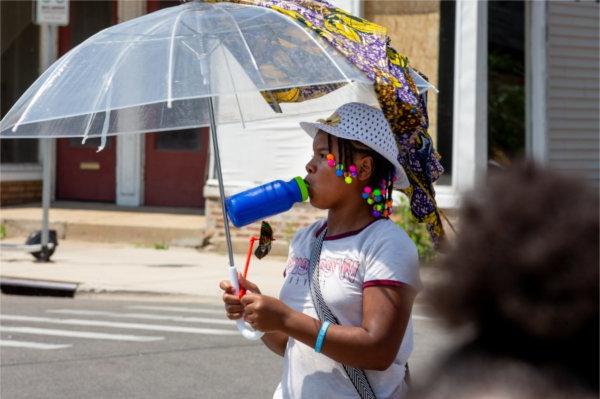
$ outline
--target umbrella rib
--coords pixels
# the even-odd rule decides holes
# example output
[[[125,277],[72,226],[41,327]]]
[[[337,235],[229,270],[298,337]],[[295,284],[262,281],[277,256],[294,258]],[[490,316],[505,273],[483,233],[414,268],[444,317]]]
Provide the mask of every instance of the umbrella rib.
[[[239,112],[242,126],[245,130],[246,127],[244,119],[242,112],[241,106],[239,101],[238,94],[233,76],[225,50],[224,46],[223,45],[219,46],[221,47],[227,68],[231,81],[233,87],[234,95]]]
[[[99,92],[96,98],[94,107],[94,109],[102,97],[105,96],[110,86],[114,76],[114,72],[121,62],[122,59],[128,49],[142,38],[138,37],[129,43],[119,54],[115,62],[105,77],[104,86],[103,90]],[[105,114],[105,118],[101,134],[101,144],[98,151],[102,150],[106,141],[106,135],[109,127],[110,109],[108,99],[105,97],[106,101]],[[92,112],[88,118],[88,123],[85,130],[82,142],[87,140],[93,117],[96,114]],[[147,30],[142,33],[144,34],[150,34],[168,22],[168,20],[164,21],[161,21]]]
[[[260,80],[263,86],[263,90],[270,96],[273,103],[277,105],[277,102],[271,91],[266,91],[266,84],[258,67],[258,65],[254,57],[246,39],[237,22],[231,13],[219,6],[215,7],[220,11],[226,14],[232,21],[242,40],[250,58]],[[241,108],[240,110],[240,116],[241,114]],[[243,117],[242,119],[242,125],[243,123]]]
[[[228,11],[217,6],[216,8],[220,11],[226,14],[232,21],[242,40],[250,58],[253,65],[262,83],[265,84],[264,80],[261,74],[256,61],[251,51],[247,41],[237,22],[233,16]]]
[[[172,80],[173,70],[174,50],[174,46],[175,36],[179,22],[183,14],[189,11],[193,11],[188,8],[181,11],[177,16],[174,22],[173,27],[171,33],[169,51],[169,59],[167,81],[167,106],[169,109],[172,108]],[[193,4],[192,2],[188,4]]]
[[[67,65],[68,61],[86,45],[85,42],[78,47],[72,50],[65,57],[56,68],[51,77],[47,79],[33,97],[27,106],[23,113],[12,129],[13,134],[18,128],[29,112],[31,108],[39,99],[42,95],[49,87],[53,86],[54,81],[61,75],[64,69]]]
[[[340,73],[345,79],[348,82],[352,85],[353,84],[353,80],[348,78],[348,77],[341,69],[337,63],[333,59],[329,53],[313,35],[312,33],[307,31],[303,26],[303,29],[314,43],[318,46],[331,62],[338,70]],[[295,21],[294,22],[302,27],[299,22]]]

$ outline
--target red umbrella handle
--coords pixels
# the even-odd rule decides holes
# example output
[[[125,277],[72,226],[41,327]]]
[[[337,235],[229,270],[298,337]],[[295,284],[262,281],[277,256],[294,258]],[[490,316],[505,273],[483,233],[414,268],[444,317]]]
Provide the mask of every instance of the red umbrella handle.
[[[250,261],[252,254],[253,248],[255,241],[259,239],[258,238],[254,236],[250,238],[249,248],[248,249],[247,256],[243,273],[244,280],[247,276]],[[244,287],[240,286],[239,295],[240,300],[245,294],[246,290]]]

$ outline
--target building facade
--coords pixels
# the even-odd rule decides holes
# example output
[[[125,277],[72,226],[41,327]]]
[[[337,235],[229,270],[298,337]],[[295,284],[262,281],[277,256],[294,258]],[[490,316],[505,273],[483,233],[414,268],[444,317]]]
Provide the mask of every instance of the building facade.
[[[410,59],[413,67],[424,73],[440,91],[428,97],[432,136],[441,155],[447,172],[437,184],[437,197],[440,207],[451,209],[457,206],[461,193],[469,189],[492,167],[502,166],[518,156],[529,156],[566,173],[583,176],[592,184],[599,185],[599,3],[595,1],[524,1],[508,2],[460,0],[454,1],[379,1],[337,0],[336,5],[387,27],[394,47]],[[90,139],[85,145],[74,139],[51,140],[49,150],[53,199],[104,202],[127,206],[168,206],[206,209],[210,225],[218,232],[221,224],[210,144],[207,128],[179,132],[111,137],[104,151],[96,154],[97,143]],[[169,6],[178,5],[178,1],[144,0],[71,1],[68,26],[41,27],[32,23],[32,2],[2,2],[0,9],[2,20],[2,116],[49,64],[86,38],[105,27]],[[261,127],[261,134],[251,136],[238,133],[225,134],[222,145],[227,192],[232,193],[272,179],[304,174],[303,166],[310,153],[310,140],[294,125]],[[41,192],[43,146],[36,140],[1,140],[0,197],[2,205],[39,201]],[[302,207],[278,219],[285,231],[310,222],[319,214]],[[277,159],[276,168],[264,153],[280,155],[285,148],[293,148],[293,156]],[[268,151],[248,151],[248,144]]]

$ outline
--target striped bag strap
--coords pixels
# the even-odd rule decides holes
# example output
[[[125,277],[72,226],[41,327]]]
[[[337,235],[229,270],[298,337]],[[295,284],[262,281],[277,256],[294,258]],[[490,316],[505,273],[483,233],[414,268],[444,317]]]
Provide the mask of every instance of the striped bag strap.
[[[310,287],[312,299],[318,316],[321,321],[328,321],[333,324],[340,324],[337,318],[326,304],[323,298],[320,287],[319,278],[319,268],[318,266],[324,238],[328,229],[324,228],[317,238],[312,249],[310,260],[310,267],[309,271],[311,278]],[[368,380],[364,370],[342,364],[345,371],[361,399],[376,399],[374,392]]]

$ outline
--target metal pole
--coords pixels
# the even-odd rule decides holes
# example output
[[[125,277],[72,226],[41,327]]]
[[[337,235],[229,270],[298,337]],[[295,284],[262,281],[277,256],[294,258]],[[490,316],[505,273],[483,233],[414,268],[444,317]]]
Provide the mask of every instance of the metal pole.
[[[225,196],[220,157],[218,141],[213,102],[213,98],[212,97],[208,99],[209,107],[210,125],[211,137],[212,137],[215,165],[219,187],[220,198],[222,209],[226,239],[229,259],[229,266],[234,266],[234,261],[230,230],[228,219],[225,206]]]
[[[49,239],[49,212],[51,197],[51,170],[52,148],[52,139],[40,139],[40,144],[42,147],[43,184],[42,191],[42,205],[43,209],[42,222],[41,247],[41,255],[40,260],[47,262],[49,259],[49,251],[48,247]],[[40,66],[41,72],[47,69],[55,59],[56,35],[56,28],[47,24],[42,24],[40,27],[42,42],[42,50]]]
[[[51,192],[50,188],[51,184],[50,163],[51,153],[51,139],[41,139],[40,143],[43,147],[43,180],[42,203],[43,209],[41,242],[43,255],[41,260],[45,261],[49,261],[48,251],[49,233],[49,212]]]

